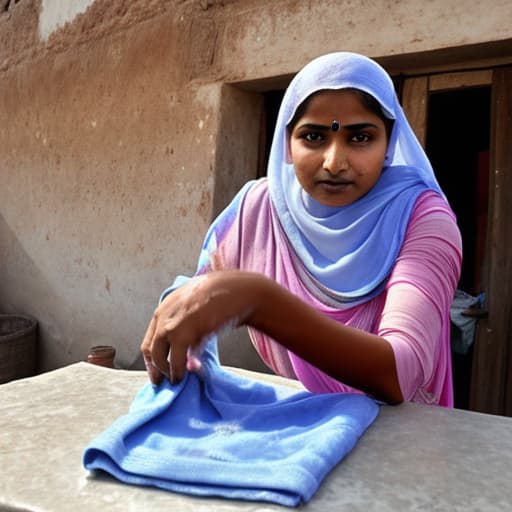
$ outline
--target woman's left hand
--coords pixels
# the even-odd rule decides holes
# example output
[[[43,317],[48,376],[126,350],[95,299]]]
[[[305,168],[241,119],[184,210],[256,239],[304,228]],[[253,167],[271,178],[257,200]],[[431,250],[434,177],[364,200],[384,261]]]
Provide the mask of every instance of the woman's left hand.
[[[196,277],[171,293],[159,304],[152,317],[141,346],[148,374],[152,383],[159,384],[165,375],[174,383],[182,379],[186,369],[197,369],[197,363],[194,355],[200,351],[201,345],[211,335],[228,326],[236,326],[244,324],[258,303],[257,283],[264,278],[256,274],[237,271],[218,271]]]

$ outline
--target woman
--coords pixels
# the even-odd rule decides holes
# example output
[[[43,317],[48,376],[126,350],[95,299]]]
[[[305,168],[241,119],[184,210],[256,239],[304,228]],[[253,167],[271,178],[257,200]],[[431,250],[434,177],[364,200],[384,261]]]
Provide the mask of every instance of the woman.
[[[461,261],[461,240],[455,219],[438,185],[429,162],[405,118],[388,74],[371,59],[352,53],[339,52],[319,57],[304,67],[292,81],[282,101],[269,160],[268,178],[248,183],[209,229],[194,279],[165,293],[149,325],[141,347],[150,379],[156,385],[166,376],[178,382],[186,370],[199,366],[193,356],[209,336],[227,325],[247,325],[258,354],[278,374],[299,380],[312,392],[360,392],[392,404],[407,400],[453,406],[449,336],[449,308],[459,278]]]

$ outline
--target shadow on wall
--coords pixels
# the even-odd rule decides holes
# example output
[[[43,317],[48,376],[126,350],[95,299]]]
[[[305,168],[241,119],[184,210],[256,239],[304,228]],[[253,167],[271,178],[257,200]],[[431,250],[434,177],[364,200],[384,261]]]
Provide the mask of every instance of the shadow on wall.
[[[273,373],[260,358],[253,346],[246,328],[241,327],[237,329],[220,335],[218,344],[220,361],[225,365],[232,366],[265,373]]]
[[[15,233],[0,213],[0,312],[12,314],[30,314],[38,320],[38,338],[37,371],[39,373],[44,370],[53,369],[70,363],[70,359],[78,360],[71,352],[71,341],[61,334],[57,318],[67,318],[71,312],[69,303],[63,297],[59,297],[52,289],[51,285],[21,243]]]

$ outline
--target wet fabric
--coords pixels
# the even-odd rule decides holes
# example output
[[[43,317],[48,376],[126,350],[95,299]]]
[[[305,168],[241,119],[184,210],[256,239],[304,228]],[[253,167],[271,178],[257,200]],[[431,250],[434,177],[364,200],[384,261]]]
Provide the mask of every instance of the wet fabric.
[[[155,487],[185,494],[271,502],[287,506],[296,506],[311,499],[326,476],[354,447],[361,436],[378,415],[379,406],[368,397],[346,394],[316,394],[261,382],[231,373],[219,366],[212,340],[202,357],[202,370],[198,373],[188,373],[178,385],[171,385],[167,379],[158,387],[148,384],[139,391],[126,415],[121,417],[89,444],[84,453],[84,467],[90,470],[103,470],[125,483]]]

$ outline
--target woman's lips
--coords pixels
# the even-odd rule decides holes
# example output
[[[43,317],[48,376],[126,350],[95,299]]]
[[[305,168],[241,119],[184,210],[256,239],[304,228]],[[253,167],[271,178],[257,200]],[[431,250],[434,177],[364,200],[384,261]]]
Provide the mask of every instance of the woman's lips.
[[[322,180],[317,182],[317,185],[327,191],[335,192],[339,192],[349,187],[352,183],[351,181],[343,180]]]

